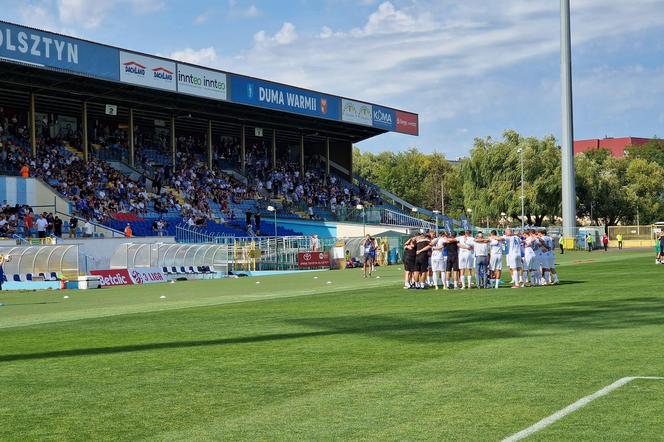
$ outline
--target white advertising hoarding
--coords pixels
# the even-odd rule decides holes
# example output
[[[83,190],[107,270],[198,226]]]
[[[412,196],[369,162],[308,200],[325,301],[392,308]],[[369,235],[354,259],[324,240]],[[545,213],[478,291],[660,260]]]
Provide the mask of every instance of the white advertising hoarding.
[[[373,120],[372,105],[351,100],[342,99],[342,120],[348,122],[370,126],[373,124]]]
[[[154,88],[172,91],[176,91],[176,64],[173,62],[145,56],[123,51],[120,51],[120,80],[123,82]]]
[[[226,74],[205,69],[195,67],[178,63],[177,68],[177,86],[178,92],[203,97],[221,100],[227,100],[227,81]]]

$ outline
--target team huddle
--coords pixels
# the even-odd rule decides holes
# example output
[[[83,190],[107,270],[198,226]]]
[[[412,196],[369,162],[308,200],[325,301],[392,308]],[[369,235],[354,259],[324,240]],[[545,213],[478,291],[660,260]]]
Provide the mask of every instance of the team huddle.
[[[448,289],[464,289],[473,287],[473,275],[476,288],[500,288],[504,256],[512,279],[511,283],[513,288],[557,284],[559,280],[555,267],[554,240],[544,231],[527,230],[520,235],[516,234],[510,229],[506,229],[502,237],[494,230],[487,239],[480,231],[474,238],[469,230],[456,236],[455,232],[441,232],[439,236],[421,231],[420,234],[407,240],[404,247],[404,289],[425,289],[429,287]]]

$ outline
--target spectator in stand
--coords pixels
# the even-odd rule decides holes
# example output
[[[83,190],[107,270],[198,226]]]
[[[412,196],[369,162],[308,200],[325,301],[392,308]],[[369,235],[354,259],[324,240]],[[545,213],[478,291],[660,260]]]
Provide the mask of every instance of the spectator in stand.
[[[77,235],[78,220],[76,216],[72,216],[70,219],[69,224],[69,238],[75,238]]]
[[[261,222],[261,215],[260,213],[256,213],[255,215],[254,213],[254,222],[256,231],[256,235],[260,236]]]
[[[25,216],[24,220],[26,237],[30,238],[32,236],[34,220],[32,211],[30,210]]]
[[[251,209],[247,209],[247,210],[245,214],[245,224],[246,226],[250,226],[251,225],[251,221],[252,215]]]
[[[46,238],[46,230],[48,225],[48,221],[46,219],[43,215],[39,215],[37,220],[35,224],[37,229],[38,237],[39,238],[41,239]]]
[[[53,220],[53,227],[54,235],[59,238],[62,238],[62,233],[63,221],[56,215]]]
[[[24,178],[28,178],[30,175],[30,169],[28,165],[29,164],[24,164],[21,169],[20,172],[21,177]]]
[[[130,224],[128,222],[124,230],[125,237],[130,238],[132,238],[133,235],[133,231]]]
[[[91,220],[86,220],[83,227],[83,237],[87,238],[91,238],[93,235],[94,231],[94,227],[90,221]]]
[[[54,224],[54,218],[53,213],[48,213],[47,215],[44,211],[44,216],[47,222],[46,233],[47,236],[51,236],[53,234]]]

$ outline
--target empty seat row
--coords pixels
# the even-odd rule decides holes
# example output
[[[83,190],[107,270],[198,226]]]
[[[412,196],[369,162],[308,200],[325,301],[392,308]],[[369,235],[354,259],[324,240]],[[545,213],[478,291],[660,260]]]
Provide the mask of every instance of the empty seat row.
[[[36,276],[45,281],[59,281],[59,279],[56,272],[45,273],[41,272]],[[14,274],[12,280],[15,282],[20,282],[33,281],[34,279],[32,273],[28,273],[24,275]]]
[[[205,274],[209,274],[214,273],[213,267],[208,266],[199,266],[195,267],[191,266],[186,267],[181,265],[179,268],[175,266],[169,267],[164,266],[162,269],[165,274],[170,275],[186,275]]]

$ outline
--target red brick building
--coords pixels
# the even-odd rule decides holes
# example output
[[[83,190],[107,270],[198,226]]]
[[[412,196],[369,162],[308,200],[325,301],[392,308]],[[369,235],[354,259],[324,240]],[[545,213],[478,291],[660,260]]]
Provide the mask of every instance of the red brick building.
[[[625,154],[625,148],[632,146],[640,146],[652,140],[648,138],[628,137],[623,137],[619,138],[608,138],[600,139],[578,140],[574,141],[574,155],[591,150],[600,149],[608,149],[613,157],[623,157]]]

